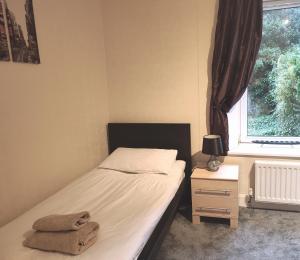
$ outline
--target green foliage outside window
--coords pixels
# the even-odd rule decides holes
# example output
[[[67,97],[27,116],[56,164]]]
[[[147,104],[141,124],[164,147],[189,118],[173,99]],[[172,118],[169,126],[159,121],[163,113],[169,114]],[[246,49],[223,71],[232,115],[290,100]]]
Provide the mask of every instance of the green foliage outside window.
[[[264,13],[263,37],[257,61],[254,70],[253,76],[248,88],[248,136],[300,136],[300,8],[285,9],[266,11]]]

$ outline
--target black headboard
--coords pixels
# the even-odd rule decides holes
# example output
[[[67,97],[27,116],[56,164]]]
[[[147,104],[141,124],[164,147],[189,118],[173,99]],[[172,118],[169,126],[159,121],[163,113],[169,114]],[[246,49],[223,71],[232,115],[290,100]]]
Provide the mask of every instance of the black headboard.
[[[191,147],[190,128],[190,124],[186,124],[144,123],[108,123],[108,140],[109,154],[119,147],[140,148],[150,148],[171,149],[175,149],[178,151],[177,160],[184,160],[186,163],[185,176],[186,174],[186,181],[189,182],[191,171]]]

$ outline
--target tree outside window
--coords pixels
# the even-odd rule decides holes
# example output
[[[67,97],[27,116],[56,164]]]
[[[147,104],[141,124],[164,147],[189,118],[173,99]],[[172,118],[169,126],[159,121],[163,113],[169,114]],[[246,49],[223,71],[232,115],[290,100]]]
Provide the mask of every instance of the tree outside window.
[[[300,137],[300,7],[292,8],[264,11],[263,23],[263,37],[257,61],[254,70],[253,76],[248,88],[247,112],[247,136],[260,136],[273,137],[277,136],[292,137]]]

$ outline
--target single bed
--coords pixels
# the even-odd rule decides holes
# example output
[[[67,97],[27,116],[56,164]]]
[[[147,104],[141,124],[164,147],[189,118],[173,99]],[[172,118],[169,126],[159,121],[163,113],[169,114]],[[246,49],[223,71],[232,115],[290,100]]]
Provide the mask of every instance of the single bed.
[[[63,189],[24,214],[0,229],[0,242],[1,246],[0,259],[5,260],[17,259],[27,260],[32,259],[61,260],[74,258],[79,259],[121,259],[151,259],[155,255],[162,239],[173,219],[183,194],[184,187],[188,185],[186,176],[190,174],[190,147],[189,134],[189,125],[183,124],[108,124],[109,151],[111,152],[120,147],[145,148],[155,148],[178,149],[177,161],[172,167],[171,174],[167,175],[153,174],[128,174],[121,172],[96,168],[73,182]],[[29,249],[22,246],[22,241],[31,229],[32,222],[38,218],[53,213],[63,214],[84,210],[90,211],[93,220],[100,224],[99,237],[95,245],[78,257]],[[181,135],[183,127],[187,131],[186,135]],[[184,139],[185,146],[184,150],[182,144]],[[183,151],[187,148],[187,153]]]
[[[190,177],[192,172],[191,151],[191,147],[190,124],[182,124],[148,123],[110,123],[108,126],[108,138],[109,154],[119,147],[146,148],[175,149],[178,151],[177,160],[182,160],[186,162],[185,171],[185,177],[181,183],[173,199],[170,203],[151,235],[138,258],[140,260],[149,260],[154,258],[160,247],[164,237],[168,231],[180,204],[185,206],[191,203],[191,186]]]

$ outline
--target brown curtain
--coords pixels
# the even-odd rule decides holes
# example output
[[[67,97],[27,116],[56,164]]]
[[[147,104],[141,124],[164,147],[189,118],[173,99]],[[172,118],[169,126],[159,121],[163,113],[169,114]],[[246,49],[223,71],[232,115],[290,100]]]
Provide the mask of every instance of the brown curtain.
[[[215,43],[212,67],[212,93],[210,105],[210,130],[211,134],[219,134],[222,138],[224,149],[224,155],[226,155],[229,147],[228,125],[227,114],[233,106],[237,103],[244,93],[248,84],[254,67],[260,44],[262,35],[262,0],[219,0],[219,6],[218,17],[215,35]]]

